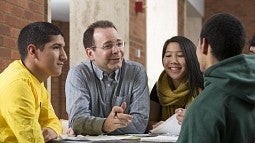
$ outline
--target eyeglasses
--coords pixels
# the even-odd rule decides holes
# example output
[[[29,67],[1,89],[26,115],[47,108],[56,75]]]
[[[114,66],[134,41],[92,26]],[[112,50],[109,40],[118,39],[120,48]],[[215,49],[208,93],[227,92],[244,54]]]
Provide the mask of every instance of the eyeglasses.
[[[123,48],[125,46],[125,42],[123,40],[119,40],[116,42],[108,42],[104,43],[102,47],[100,47],[100,48],[104,50],[108,50],[113,48],[115,46],[118,48]],[[94,46],[91,47],[94,48],[99,48],[95,46]]]

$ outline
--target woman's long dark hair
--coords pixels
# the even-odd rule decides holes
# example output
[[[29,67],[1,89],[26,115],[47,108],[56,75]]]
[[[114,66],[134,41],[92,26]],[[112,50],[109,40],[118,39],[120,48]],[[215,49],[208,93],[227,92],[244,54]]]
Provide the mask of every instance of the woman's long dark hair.
[[[200,69],[199,63],[196,54],[196,47],[192,41],[182,36],[174,36],[166,41],[163,47],[162,56],[162,61],[165,54],[168,44],[172,42],[176,42],[179,43],[184,55],[186,64],[187,66],[187,74],[186,76],[188,80],[188,84],[190,89],[190,94],[195,97],[198,93],[198,91],[196,91],[196,88],[199,87],[202,89],[204,88],[203,83],[203,75]]]

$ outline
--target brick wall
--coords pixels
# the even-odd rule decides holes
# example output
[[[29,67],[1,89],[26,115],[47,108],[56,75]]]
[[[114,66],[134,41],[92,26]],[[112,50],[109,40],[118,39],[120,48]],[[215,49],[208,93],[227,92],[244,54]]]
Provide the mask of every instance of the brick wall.
[[[240,18],[240,19],[243,23],[246,29],[246,40],[248,43],[248,40],[253,36],[251,35],[255,34],[255,16],[254,18],[255,12],[254,8],[255,4],[255,1],[251,0],[246,0],[242,1],[238,0],[223,0],[225,1],[219,0],[205,0],[205,13],[203,21],[210,17],[212,15],[218,12],[229,12]],[[243,50],[244,53],[248,53],[248,45],[246,44],[244,51]]]
[[[57,116],[62,119],[68,119],[68,117],[66,111],[65,88],[65,84],[66,78],[69,68],[69,59],[65,62],[65,65],[63,66],[62,73],[60,76],[51,78],[51,86],[52,84],[51,91],[51,99],[53,106],[54,109]],[[62,29],[64,35],[65,45],[65,51],[68,57],[69,58],[69,22],[53,21],[51,22],[55,24],[58,26]]]
[[[144,8],[143,12],[140,12],[136,13],[135,8],[135,4],[136,0],[130,0],[130,7],[129,11],[130,15],[129,32],[129,48],[130,46],[129,53],[129,59],[135,61],[139,62],[145,66],[146,66],[146,9]],[[140,57],[137,57],[135,53],[138,51],[136,50],[140,50]],[[146,0],[142,0],[144,5],[146,4]]]
[[[0,3],[0,72],[1,72],[7,67],[9,63],[16,59],[19,59],[19,55],[17,47],[17,39],[20,29],[22,28],[29,23],[36,21],[44,21],[46,20],[47,10],[47,3],[43,0],[31,1],[33,0],[1,0]]]

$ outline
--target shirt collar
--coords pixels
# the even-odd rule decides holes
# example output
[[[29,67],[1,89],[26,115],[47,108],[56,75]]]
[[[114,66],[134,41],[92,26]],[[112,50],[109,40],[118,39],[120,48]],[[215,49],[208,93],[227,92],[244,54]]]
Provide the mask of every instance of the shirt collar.
[[[100,80],[102,80],[104,76],[103,73],[104,75],[104,71],[102,71],[99,67],[98,69],[98,65],[97,67],[93,62],[91,62],[92,64],[92,68],[93,68],[96,75]],[[114,71],[115,72],[110,74],[115,74],[114,78],[116,82],[117,81],[118,81],[120,74],[120,69],[118,69]]]

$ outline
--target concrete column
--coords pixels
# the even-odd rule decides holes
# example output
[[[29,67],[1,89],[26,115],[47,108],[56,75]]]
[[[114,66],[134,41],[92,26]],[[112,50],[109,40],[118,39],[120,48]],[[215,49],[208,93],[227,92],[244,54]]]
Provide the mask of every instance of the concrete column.
[[[71,0],[70,3],[70,58],[70,67],[79,63],[87,58],[85,53],[85,49],[84,49],[82,40],[83,38],[83,34],[88,25],[98,20],[109,20],[113,22],[118,30],[119,33],[124,40],[127,41],[127,45],[125,48],[125,58],[128,58],[129,53],[128,55],[129,27],[129,1],[125,0]]]
[[[149,88],[152,89],[153,85],[154,85],[163,69],[162,62],[162,52],[163,46],[165,41],[173,36],[176,36],[178,32],[178,17],[177,19],[178,12],[177,7],[178,9],[178,1],[176,0],[147,0],[147,22],[146,20],[147,26],[147,32],[146,30],[147,36],[147,60],[147,72],[149,80]]]
[[[196,46],[198,41],[198,40],[202,25],[202,18],[204,15],[204,0],[188,0],[187,2],[186,0],[185,10],[186,8],[185,17],[185,36],[191,40]]]

